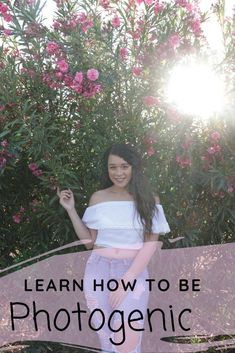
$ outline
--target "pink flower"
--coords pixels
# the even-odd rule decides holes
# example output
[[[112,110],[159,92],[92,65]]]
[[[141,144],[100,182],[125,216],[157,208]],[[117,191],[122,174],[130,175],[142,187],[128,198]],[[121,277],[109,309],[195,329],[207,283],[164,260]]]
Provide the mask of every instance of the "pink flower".
[[[96,84],[94,85],[92,90],[94,94],[100,93],[102,90],[102,86],[100,84]]]
[[[55,75],[58,80],[62,80],[64,76],[62,72],[58,71],[60,72],[56,72]]]
[[[150,146],[147,151],[148,156],[151,156],[155,154],[155,149],[151,146]]]
[[[59,47],[59,45],[55,42],[49,41],[47,44],[46,50],[49,55],[53,55],[58,51]]]
[[[11,22],[13,20],[13,16],[7,13],[2,15],[4,16],[3,17],[6,22]]]
[[[209,147],[207,150],[208,153],[211,154],[211,155],[216,153],[215,149],[213,148],[215,147]]]
[[[135,1],[137,5],[141,5],[143,2],[143,0],[135,0]]]
[[[8,141],[7,140],[3,140],[2,142],[1,140],[1,146],[5,148],[8,146]]]
[[[52,25],[55,30],[57,30],[61,28],[61,23],[58,21],[54,20]]]
[[[71,19],[70,19],[69,23],[67,25],[68,28],[71,29],[76,28],[79,22],[79,18],[75,17]]]
[[[210,147],[207,149],[207,152],[211,155],[218,153],[221,151],[221,146],[219,145],[215,145]]]
[[[74,82],[71,86],[71,90],[72,88],[76,93],[80,94],[78,93],[81,93],[83,88],[82,85],[81,85],[74,80]]]
[[[188,3],[188,1],[186,0],[177,0],[176,3],[177,4],[183,7],[187,7],[186,6]]]
[[[99,5],[106,9],[107,8],[109,7],[110,3],[110,1],[108,0],[100,0],[99,3]]]
[[[142,68],[138,67],[133,67],[132,72],[135,76],[140,76],[141,72],[142,72]]]
[[[94,22],[91,20],[87,21],[86,22],[82,24],[81,28],[83,32],[87,32],[88,30],[94,26]]]
[[[35,4],[35,0],[26,0],[26,3],[30,6],[34,5]]]
[[[221,136],[219,132],[216,131],[211,134],[211,138],[213,141],[218,142],[219,141]]]
[[[232,186],[231,186],[227,188],[227,192],[229,193],[233,193],[235,190]]]
[[[35,163],[30,163],[28,166],[29,168],[32,172],[38,169],[38,165]]]
[[[146,96],[144,97],[143,98],[143,103],[147,106],[151,106],[158,105],[160,102],[158,98],[153,96]]]
[[[145,137],[145,142],[149,145],[155,144],[156,142],[156,137],[153,135],[150,134]]]
[[[6,158],[2,157],[0,157],[0,168],[3,168],[6,164],[7,161]]]
[[[176,156],[176,162],[181,166],[179,167],[184,168],[188,166],[191,166],[192,162],[190,158],[183,158],[179,155]]]
[[[64,82],[67,87],[70,87],[73,83],[73,78],[70,76],[69,75],[65,75],[64,78]]]
[[[128,55],[128,51],[127,48],[123,47],[119,49],[119,53],[121,57],[123,60],[127,59]]]
[[[185,7],[187,10],[187,11],[191,13],[192,11],[193,13],[194,6],[193,8],[193,4],[187,3],[185,6]]]
[[[119,16],[116,14],[113,18],[111,24],[112,22],[112,26],[115,28],[119,27],[121,23]]]
[[[87,20],[87,16],[84,12],[80,12],[82,13],[79,13],[78,21],[81,23],[85,23]]]
[[[0,105],[0,112],[5,110],[5,105]]]
[[[76,78],[74,78],[77,83],[82,84],[83,80],[83,73],[81,72],[76,72],[75,77]]]
[[[38,169],[34,171],[33,170],[33,175],[37,177],[43,176],[41,175],[43,174],[42,170]]]
[[[191,21],[191,26],[194,34],[197,35],[201,32],[201,23],[199,19],[194,19],[196,20]]]
[[[14,214],[16,215],[12,215],[14,216],[12,217],[14,222],[18,224],[21,222],[21,216],[18,214]]]
[[[68,63],[64,60],[61,60],[57,62],[57,65],[60,71],[64,73],[67,73],[69,69],[69,67]]]
[[[8,6],[2,3],[0,3],[0,13],[5,14],[9,11],[9,10]]]
[[[154,6],[154,11],[155,15],[156,15],[163,10],[164,7],[163,4],[162,4],[158,2],[156,2]]]
[[[25,212],[25,208],[21,206],[20,209],[21,210],[18,212],[23,213]]]
[[[217,153],[221,152],[221,146],[219,145],[214,145],[215,152]]]
[[[12,35],[13,31],[12,33],[12,30],[8,29],[4,29],[3,33],[8,36]]]
[[[93,69],[89,69],[87,72],[87,77],[90,81],[94,81],[98,79],[99,75],[99,74],[98,70],[91,68]]]
[[[151,6],[153,4],[154,0],[145,0],[145,4],[149,6]]]
[[[174,50],[178,47],[180,42],[180,38],[178,34],[174,34],[172,35],[168,38],[168,42],[170,45]]]

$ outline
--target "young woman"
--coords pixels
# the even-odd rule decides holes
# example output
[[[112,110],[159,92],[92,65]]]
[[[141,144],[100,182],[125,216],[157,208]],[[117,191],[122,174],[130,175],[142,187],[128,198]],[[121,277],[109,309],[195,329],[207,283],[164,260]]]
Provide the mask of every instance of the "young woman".
[[[102,179],[103,188],[92,195],[90,199],[89,206],[86,210],[82,219],[78,215],[75,209],[74,197],[71,190],[57,191],[61,204],[67,211],[76,233],[81,240],[90,239],[90,243],[84,242],[87,249],[94,249],[87,263],[84,279],[87,304],[89,309],[101,308],[107,316],[113,311],[113,329],[106,323],[98,333],[103,351],[126,353],[140,353],[141,339],[144,322],[144,316],[148,301],[148,291],[146,287],[146,281],[148,277],[147,266],[156,249],[159,234],[166,233],[170,230],[158,198],[151,193],[148,183],[142,172],[141,163],[141,158],[135,149],[128,144],[114,144],[105,152],[103,162],[104,171]],[[116,279],[120,285],[113,291],[94,291],[92,284],[95,278],[97,282]],[[133,290],[125,290],[123,284],[134,283],[135,280],[137,284]],[[100,317],[93,316],[94,324],[99,327]],[[128,315],[131,315],[132,322],[128,324]],[[144,315],[137,314],[136,308]],[[124,321],[122,321],[121,313],[124,313]]]

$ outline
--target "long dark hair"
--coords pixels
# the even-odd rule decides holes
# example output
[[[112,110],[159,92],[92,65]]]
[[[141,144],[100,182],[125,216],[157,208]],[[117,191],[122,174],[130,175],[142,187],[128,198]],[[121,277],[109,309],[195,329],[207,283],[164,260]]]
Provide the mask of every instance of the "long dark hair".
[[[156,208],[155,204],[155,200],[149,184],[146,178],[143,173],[142,166],[142,159],[140,155],[136,150],[136,149],[129,144],[121,143],[114,144],[105,151],[103,158],[103,173],[101,179],[101,183],[103,188],[107,188],[113,185],[113,184],[109,177],[108,170],[108,158],[110,154],[115,155],[123,158],[126,162],[132,166],[132,177],[129,184],[129,191],[132,195],[135,203],[136,209],[140,217],[141,222],[144,228],[144,231],[147,237],[146,240],[148,239],[148,234],[150,234],[152,230],[152,219]]]

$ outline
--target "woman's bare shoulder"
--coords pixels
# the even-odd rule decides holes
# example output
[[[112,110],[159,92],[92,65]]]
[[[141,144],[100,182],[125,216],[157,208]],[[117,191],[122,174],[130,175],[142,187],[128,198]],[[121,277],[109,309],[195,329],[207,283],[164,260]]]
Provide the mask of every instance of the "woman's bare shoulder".
[[[107,193],[106,189],[102,189],[104,190],[99,190],[93,193],[91,197],[89,202],[89,206],[91,206],[107,200]]]

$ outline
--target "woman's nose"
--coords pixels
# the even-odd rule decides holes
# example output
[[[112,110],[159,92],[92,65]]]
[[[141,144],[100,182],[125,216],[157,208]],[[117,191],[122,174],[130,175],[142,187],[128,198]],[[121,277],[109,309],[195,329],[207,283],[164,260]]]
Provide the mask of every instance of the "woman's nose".
[[[117,168],[116,173],[117,177],[118,176],[123,174],[123,170],[121,168]]]

